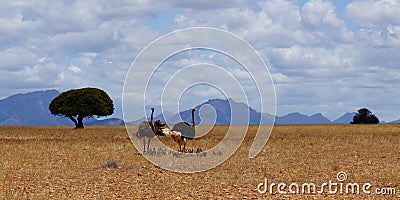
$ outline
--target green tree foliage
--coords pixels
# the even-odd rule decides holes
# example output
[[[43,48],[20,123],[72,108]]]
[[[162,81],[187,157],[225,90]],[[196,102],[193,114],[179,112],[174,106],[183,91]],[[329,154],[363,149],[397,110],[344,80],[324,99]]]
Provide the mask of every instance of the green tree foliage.
[[[349,123],[354,124],[377,124],[379,123],[379,119],[374,115],[373,115],[371,111],[366,108],[363,108],[359,109],[357,114],[353,117],[353,121]]]
[[[83,118],[88,117],[98,116],[98,117],[111,115],[114,111],[114,106],[112,101],[108,94],[102,90],[97,88],[83,88],[79,89],[73,89],[62,93],[52,100],[49,105],[49,109],[53,115],[57,115],[70,118],[74,123],[77,128],[84,128],[83,123]]]

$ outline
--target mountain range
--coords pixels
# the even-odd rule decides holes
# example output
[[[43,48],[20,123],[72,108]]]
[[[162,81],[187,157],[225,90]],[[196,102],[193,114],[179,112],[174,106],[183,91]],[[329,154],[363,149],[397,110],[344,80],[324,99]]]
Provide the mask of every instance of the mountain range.
[[[66,125],[70,124],[68,119],[52,116],[49,110],[48,106],[52,99],[56,97],[60,93],[56,90],[49,90],[47,91],[34,92],[25,94],[16,94],[2,100],[0,100],[0,125]]]
[[[55,126],[74,125],[70,119],[52,115],[49,110],[48,107],[50,103],[54,98],[60,94],[57,90],[49,90],[45,91],[39,91],[23,94],[16,94],[1,100],[0,101],[0,125],[12,125],[41,126]],[[84,121],[85,124],[97,121],[97,119],[93,118],[85,118]]]
[[[0,125],[27,125],[72,126],[73,124],[69,119],[52,115],[48,108],[49,102],[61,93],[56,90],[48,90],[46,91],[39,91],[23,94],[16,94],[1,100],[0,101]],[[274,116],[267,113],[261,113],[254,109],[244,103],[236,102],[231,99],[211,99],[196,106],[197,110],[195,114],[195,120],[196,124],[216,124],[220,125],[229,124],[273,124]],[[276,116],[274,124],[349,124],[356,113],[346,113],[337,119],[332,121],[319,113],[310,116],[302,114],[298,112],[294,112],[283,116]],[[166,111],[158,115],[153,119],[163,121],[169,124],[173,124],[180,121],[191,122],[191,110],[186,110],[176,114]],[[130,124],[135,125],[140,123],[144,118],[129,122],[125,122],[117,118],[111,118],[100,120],[93,118],[88,118],[83,122],[87,125],[119,125]],[[240,114],[236,115],[231,119],[231,109]],[[399,119],[390,123],[400,123]],[[246,113],[250,114],[247,117]]]

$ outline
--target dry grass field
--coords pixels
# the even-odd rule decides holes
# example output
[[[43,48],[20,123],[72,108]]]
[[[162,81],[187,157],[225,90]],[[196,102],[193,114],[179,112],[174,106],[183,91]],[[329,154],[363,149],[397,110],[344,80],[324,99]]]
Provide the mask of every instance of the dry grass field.
[[[273,198],[284,199],[348,199],[389,199],[400,198],[400,125],[314,125],[302,126],[275,126],[268,142],[261,153],[255,159],[248,159],[248,153],[257,127],[250,127],[244,142],[235,154],[224,163],[213,169],[201,173],[185,174],[170,172],[153,165],[143,157],[133,146],[124,127],[87,127],[83,130],[76,130],[70,127],[0,127],[1,170],[0,175],[0,196],[4,199],[231,199],[269,199]],[[259,194],[256,186],[267,178],[270,183],[300,184],[314,182],[319,190],[322,183],[331,181],[338,183],[337,172],[346,172],[348,178],[342,183],[369,183],[373,186],[370,190],[373,194],[376,188],[396,188],[396,194],[387,195],[365,194],[349,194],[343,193],[329,194],[327,190],[320,194],[277,194],[276,185],[272,193]],[[199,139],[189,141],[188,147],[200,147],[209,148],[223,137],[227,126],[214,127],[211,134]],[[107,160],[109,167],[105,167]]]

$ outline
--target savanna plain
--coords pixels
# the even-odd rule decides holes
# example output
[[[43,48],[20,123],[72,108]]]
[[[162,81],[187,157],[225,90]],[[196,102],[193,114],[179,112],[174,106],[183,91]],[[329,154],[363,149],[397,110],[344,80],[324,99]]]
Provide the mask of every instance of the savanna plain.
[[[391,125],[289,125],[275,126],[265,147],[254,159],[248,159],[248,153],[258,127],[250,125],[243,143],[235,154],[219,166],[203,172],[187,174],[167,171],[148,162],[133,145],[124,126],[108,127],[86,127],[82,131],[71,127],[0,127],[0,158],[1,162],[0,179],[0,199],[7,199],[391,199],[400,198],[400,125]],[[330,181],[338,183],[337,174],[344,171],[348,177],[343,183],[371,183],[371,194],[365,194],[361,190],[360,194],[341,193],[331,194],[326,190],[322,193],[308,194],[279,194],[274,186],[272,194],[268,191],[263,194],[258,193],[257,186],[267,178],[270,183],[300,184],[312,182],[316,184],[317,190],[321,190],[321,184]],[[210,149],[224,137],[229,126],[215,126],[210,133],[200,138],[188,141],[187,149],[195,148]],[[395,194],[380,195],[375,193],[375,188],[395,188]],[[179,147],[168,138],[160,139],[175,149]]]

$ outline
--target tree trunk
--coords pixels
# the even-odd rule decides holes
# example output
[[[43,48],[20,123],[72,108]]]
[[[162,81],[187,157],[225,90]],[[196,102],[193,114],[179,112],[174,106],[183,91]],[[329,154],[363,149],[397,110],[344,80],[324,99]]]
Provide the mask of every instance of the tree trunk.
[[[72,116],[68,116],[73,122],[75,125],[76,127],[78,123],[76,119]]]
[[[67,116],[74,122],[75,126],[76,129],[80,128],[84,128],[83,123],[83,119],[84,117],[80,115],[79,114],[76,120],[73,116]]]
[[[84,126],[83,123],[83,119],[84,117],[80,115],[78,115],[77,119],[78,123],[76,124],[76,128],[82,128],[83,130]]]

